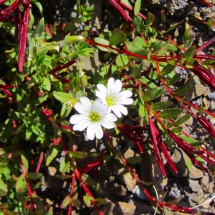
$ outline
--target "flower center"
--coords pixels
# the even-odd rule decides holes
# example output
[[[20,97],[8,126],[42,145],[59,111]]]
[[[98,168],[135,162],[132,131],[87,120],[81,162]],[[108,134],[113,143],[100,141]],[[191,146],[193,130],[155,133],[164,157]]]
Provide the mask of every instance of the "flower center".
[[[115,103],[115,98],[113,97],[107,97],[106,100],[107,104],[109,107],[114,105]]]
[[[101,116],[96,112],[91,112],[89,115],[89,121],[93,123],[99,122],[101,118]]]

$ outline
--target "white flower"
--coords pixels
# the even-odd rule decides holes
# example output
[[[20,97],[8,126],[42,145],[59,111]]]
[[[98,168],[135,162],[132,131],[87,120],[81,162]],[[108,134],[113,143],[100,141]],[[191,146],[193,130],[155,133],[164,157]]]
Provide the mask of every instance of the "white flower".
[[[103,136],[103,131],[101,125],[105,128],[110,129],[115,127],[115,125],[114,121],[116,121],[117,117],[113,114],[108,112],[108,108],[106,104],[105,103],[104,105],[100,99],[96,99],[94,103],[92,104],[90,100],[86,97],[81,97],[79,102],[78,102],[74,105],[75,109],[81,114],[76,114],[72,116],[71,115],[70,122],[72,124],[74,124],[73,129],[74,130],[82,131],[87,128],[87,136],[90,140],[94,140],[95,136],[100,140]]]
[[[129,98],[132,96],[132,92],[129,90],[127,90],[120,92],[122,88],[122,83],[120,80],[116,80],[116,81],[112,78],[111,77],[108,81],[107,88],[102,84],[99,84],[97,85],[98,91],[96,91],[96,96],[102,100],[104,104],[107,104],[109,112],[112,110],[119,118],[123,115],[121,114],[127,115],[128,113],[127,108],[123,105],[129,105],[133,103],[133,99]]]

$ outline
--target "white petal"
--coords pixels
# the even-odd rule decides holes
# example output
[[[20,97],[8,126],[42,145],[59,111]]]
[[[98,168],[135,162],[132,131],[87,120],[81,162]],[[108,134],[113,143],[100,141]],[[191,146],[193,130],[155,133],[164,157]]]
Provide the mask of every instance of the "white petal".
[[[99,123],[96,123],[95,125],[94,123],[94,127],[96,135],[97,138],[100,139],[103,137],[103,131],[100,124]]]
[[[98,113],[102,116],[106,115],[108,111],[108,106],[105,104],[103,104],[102,100],[98,98],[99,99],[96,99],[93,105],[93,106],[92,110]]]
[[[133,99],[129,98],[126,99],[123,100],[123,102],[122,100],[120,104],[125,105],[129,105],[133,103]]]
[[[130,90],[126,90],[119,93],[119,95],[120,98],[123,97],[125,98],[130,97],[132,96],[132,92]]]
[[[115,123],[113,121],[107,120],[103,120],[102,122],[101,120],[101,125],[105,128],[110,129],[115,127]]]
[[[121,91],[122,87],[122,82],[120,80],[116,80],[115,83],[115,91],[119,93]]]
[[[110,78],[108,81],[108,95],[111,96],[109,95],[113,94],[115,87],[115,82],[113,78]]]
[[[79,102],[77,102],[77,104],[76,102],[74,106],[76,110],[77,111],[81,114],[87,116],[88,115],[90,110],[82,104]]]
[[[118,118],[121,118],[122,115],[118,107],[119,106],[115,106],[111,107],[112,110]]]
[[[117,105],[118,108],[122,114],[127,115],[128,113],[128,111],[126,107],[122,105]]]
[[[81,103],[85,106],[83,107],[86,107],[86,109],[90,110],[92,106],[92,104],[90,100],[86,97],[81,97],[80,99]]]
[[[93,140],[95,137],[95,132],[93,124],[90,124],[87,128],[87,135],[88,139]]]
[[[88,121],[86,122],[82,122],[78,123],[73,126],[73,130],[80,131],[82,131],[89,126],[90,122]]]
[[[97,86],[98,90],[105,94],[106,96],[107,94],[107,88],[102,84],[98,84]]]
[[[103,119],[107,119],[106,118],[111,121],[116,121],[117,119],[116,115],[112,113],[108,113]]]
[[[69,121],[70,121],[71,124],[76,124],[83,121],[86,122],[87,121],[87,117],[80,114],[76,114],[72,116],[71,116]]]
[[[106,102],[107,93],[102,92],[100,91],[96,91],[96,96],[102,100],[104,102]]]

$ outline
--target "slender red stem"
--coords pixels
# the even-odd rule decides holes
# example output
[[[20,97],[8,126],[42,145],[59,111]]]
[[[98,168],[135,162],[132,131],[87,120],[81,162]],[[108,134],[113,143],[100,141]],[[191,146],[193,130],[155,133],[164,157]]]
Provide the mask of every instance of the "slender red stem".
[[[29,5],[25,7],[24,15],[23,19],[23,23],[21,27],[21,32],[20,41],[19,45],[20,45],[19,49],[18,60],[18,67],[20,72],[24,71],[23,70],[26,47],[27,38],[28,28],[29,19],[30,7],[30,3]]]

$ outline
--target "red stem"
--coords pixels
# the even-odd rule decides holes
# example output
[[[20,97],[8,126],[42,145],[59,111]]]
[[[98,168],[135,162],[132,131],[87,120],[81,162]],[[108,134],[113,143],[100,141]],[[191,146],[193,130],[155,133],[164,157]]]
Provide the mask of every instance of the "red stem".
[[[70,202],[68,210],[68,213],[66,214],[71,215],[72,213],[72,204],[75,192],[75,184],[76,180],[76,176],[73,172],[72,176],[71,187]]]
[[[120,0],[119,3],[121,5],[127,9],[128,10],[133,12],[133,8],[126,4]],[[147,19],[143,14],[139,13],[137,15],[143,19],[146,20]]]
[[[44,152],[41,152],[40,155],[39,159],[36,170],[36,173],[38,173],[41,167],[44,156]]]
[[[116,50],[118,53],[125,54],[129,56],[134,57],[145,60],[149,59],[147,58],[149,57],[138,54],[128,51],[113,47],[112,47],[108,45],[103,44],[95,42],[95,41],[88,39],[85,40],[85,41],[92,45],[95,45],[100,46],[104,48]],[[176,57],[168,56],[158,56],[152,55],[150,59],[150,60],[158,62],[167,62],[167,61],[172,59]],[[179,56],[178,57],[179,59]]]
[[[76,64],[76,59],[72,59],[72,60],[64,64],[59,65],[55,68],[47,73],[52,74],[54,74],[59,71],[61,71],[61,70],[66,68],[74,64],[75,62]]]
[[[194,58],[200,59],[204,59],[215,60],[215,56],[211,55],[195,55]]]
[[[195,53],[196,51],[196,53],[204,49],[210,45],[215,42],[215,37],[213,37],[213,38],[203,44],[203,45],[196,49]]]
[[[21,28],[21,32],[20,41],[19,45],[20,45],[18,57],[18,68],[21,73],[23,70],[24,61],[26,48],[27,37],[28,29],[29,17],[30,9],[30,5],[29,5],[27,6],[26,7],[24,13],[23,22]]]
[[[22,172],[23,175],[25,179],[28,192],[31,200],[31,204],[33,205],[33,210],[37,209],[36,208],[36,206],[33,199],[33,195],[35,192],[36,191],[32,192],[29,181],[28,180],[27,175],[24,164],[23,163],[22,159],[20,159],[21,166]]]
[[[152,139],[153,146],[155,154],[155,157],[159,167],[163,175],[166,177],[166,173],[163,162],[161,158],[160,153],[158,146],[158,140],[159,136],[158,138],[159,133],[153,121],[152,120],[151,116],[148,114],[149,123],[150,131]]]
[[[124,10],[116,1],[117,0],[109,0],[109,2],[112,6],[116,7],[114,8],[118,10],[118,11],[126,21],[126,23],[127,21],[132,28],[134,27],[132,23],[132,19]]]
[[[15,0],[11,5],[4,9],[0,11],[0,16],[1,18],[5,17],[6,19],[9,15],[10,17],[10,14],[18,8],[19,4],[19,0]]]

